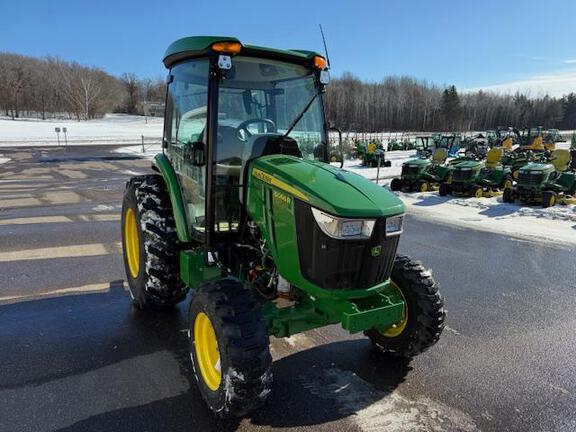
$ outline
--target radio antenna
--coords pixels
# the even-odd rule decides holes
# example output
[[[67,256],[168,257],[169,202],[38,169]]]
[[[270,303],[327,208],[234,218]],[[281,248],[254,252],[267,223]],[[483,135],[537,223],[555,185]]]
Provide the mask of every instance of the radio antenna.
[[[330,68],[330,62],[328,54],[327,46],[323,29],[321,24],[319,24],[320,29],[323,41],[324,48],[327,62],[328,68]]]

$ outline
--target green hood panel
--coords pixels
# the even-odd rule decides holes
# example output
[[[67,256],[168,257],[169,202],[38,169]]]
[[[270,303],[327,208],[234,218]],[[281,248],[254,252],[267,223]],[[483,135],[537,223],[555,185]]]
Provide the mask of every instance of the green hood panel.
[[[302,159],[285,155],[272,155],[258,158],[250,164],[250,175],[263,179],[262,172],[273,177],[264,181],[272,184],[317,208],[338,216],[347,217],[376,217],[397,215],[405,212],[404,204],[396,195],[357,174],[346,171],[321,162]]]
[[[554,171],[554,166],[551,164],[541,163],[529,162],[529,163],[521,167],[521,171],[537,171],[550,172]]]
[[[467,168],[473,169],[477,168],[484,167],[485,163],[482,161],[473,161],[467,160],[469,161],[464,161],[457,163],[454,167],[454,169],[458,169]]]
[[[423,167],[427,166],[431,164],[431,162],[429,159],[417,158],[416,159],[412,159],[407,161],[403,163],[403,165],[408,166],[416,166]]]

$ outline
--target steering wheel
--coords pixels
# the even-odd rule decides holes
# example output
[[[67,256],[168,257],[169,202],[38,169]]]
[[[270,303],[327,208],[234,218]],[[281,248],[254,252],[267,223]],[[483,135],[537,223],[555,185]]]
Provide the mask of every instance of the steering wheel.
[[[236,131],[236,136],[239,140],[244,142],[248,140],[253,134],[247,129],[247,126],[254,123],[261,123],[265,124],[269,126],[271,130],[268,130],[268,132],[276,132],[276,125],[272,120],[263,118],[253,118],[244,121],[237,126]],[[239,132],[244,131],[244,136]]]

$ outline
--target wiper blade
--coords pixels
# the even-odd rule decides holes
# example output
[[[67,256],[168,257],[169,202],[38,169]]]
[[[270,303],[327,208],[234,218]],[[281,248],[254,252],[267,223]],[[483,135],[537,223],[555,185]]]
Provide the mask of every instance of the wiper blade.
[[[283,138],[287,137],[289,134],[298,123],[304,115],[308,110],[318,95],[318,92],[316,92],[300,113],[295,119],[290,126],[287,131],[282,137]]]

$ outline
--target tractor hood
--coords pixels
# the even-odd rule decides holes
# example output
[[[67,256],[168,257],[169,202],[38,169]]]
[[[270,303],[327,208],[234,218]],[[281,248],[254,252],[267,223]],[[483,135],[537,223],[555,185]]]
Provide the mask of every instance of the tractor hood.
[[[403,166],[415,166],[424,167],[430,164],[432,162],[428,159],[418,158],[414,159],[411,159],[403,163]]]
[[[521,172],[533,171],[544,172],[550,172],[554,171],[554,167],[552,164],[540,163],[531,162],[521,167]]]
[[[454,169],[474,169],[485,166],[483,161],[478,161],[466,160],[468,161],[463,161],[458,163],[454,165]]]
[[[337,216],[365,218],[397,215],[405,212],[404,204],[395,194],[357,174],[346,171],[318,161],[306,160],[286,155],[272,155],[261,157],[250,163],[249,170],[249,175],[270,184],[287,193],[315,207]]]

